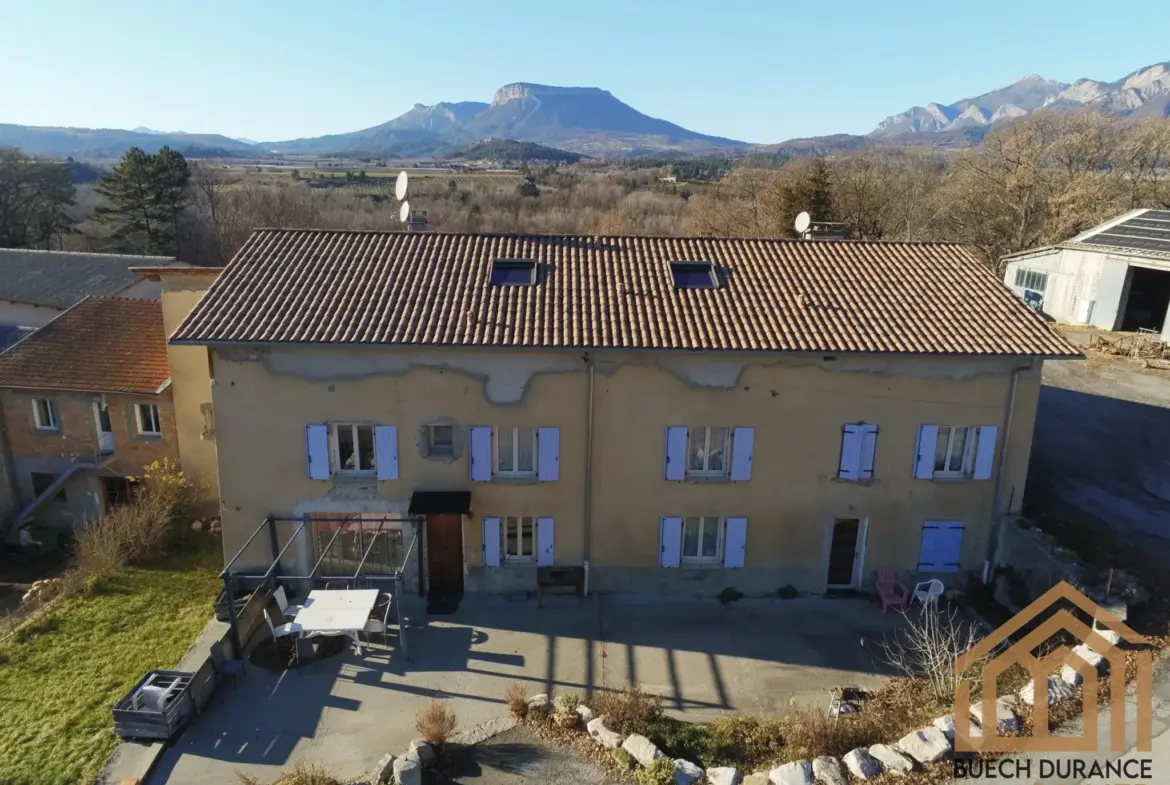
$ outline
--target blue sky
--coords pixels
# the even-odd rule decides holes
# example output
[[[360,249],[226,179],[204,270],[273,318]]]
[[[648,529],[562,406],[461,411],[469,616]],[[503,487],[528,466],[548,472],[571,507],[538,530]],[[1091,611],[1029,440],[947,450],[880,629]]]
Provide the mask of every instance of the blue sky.
[[[489,100],[497,87],[515,81],[603,87],[641,111],[698,131],[760,143],[837,132],[865,133],[887,115],[931,100],[947,103],[1000,86],[1032,72],[1069,82],[1082,76],[1111,81],[1141,66],[1170,59],[1170,3],[1144,3],[1140,10],[1085,0],[982,0],[976,3],[845,0],[800,3],[759,0],[459,0],[377,1],[228,0],[0,0],[0,122],[214,132],[266,141],[354,130],[387,121],[419,102]]]

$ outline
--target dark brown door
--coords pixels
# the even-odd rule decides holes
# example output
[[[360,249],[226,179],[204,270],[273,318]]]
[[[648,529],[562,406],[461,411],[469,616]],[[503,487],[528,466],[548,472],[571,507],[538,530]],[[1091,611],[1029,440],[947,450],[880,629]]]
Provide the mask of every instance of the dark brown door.
[[[426,532],[427,560],[430,591],[457,591],[462,589],[462,515],[429,515],[426,519]]]
[[[858,538],[861,522],[857,519],[837,519],[834,524],[830,550],[827,582],[829,586],[852,586],[854,579],[854,569],[858,546]]]

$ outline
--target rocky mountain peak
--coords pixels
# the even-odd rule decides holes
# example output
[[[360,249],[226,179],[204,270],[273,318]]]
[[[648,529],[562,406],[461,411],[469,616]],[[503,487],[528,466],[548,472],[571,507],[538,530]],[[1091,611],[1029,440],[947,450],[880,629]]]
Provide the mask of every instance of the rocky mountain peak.
[[[498,89],[494,95],[490,105],[499,106],[513,100],[521,100],[546,97],[557,97],[570,98],[576,96],[610,96],[609,92],[595,87],[562,87],[528,83],[518,82],[505,85]]]

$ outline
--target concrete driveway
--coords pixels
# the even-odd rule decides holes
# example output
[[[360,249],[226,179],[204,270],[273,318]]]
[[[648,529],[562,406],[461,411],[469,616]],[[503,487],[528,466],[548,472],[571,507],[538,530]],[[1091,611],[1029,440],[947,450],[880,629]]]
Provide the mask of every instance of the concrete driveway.
[[[1163,556],[1170,553],[1170,373],[1144,370],[1130,360],[1092,355],[1086,361],[1062,361],[1045,363],[1025,500],[1031,507],[1063,514],[1093,524],[1122,537],[1135,546]]]
[[[423,618],[421,602],[414,607],[414,626],[408,629],[411,662],[396,647],[374,649],[361,659],[350,653],[278,675],[252,666],[237,689],[228,688],[162,757],[149,782],[182,785],[235,781],[237,772],[269,779],[295,762],[319,763],[341,779],[363,776],[384,752],[402,750],[414,735],[413,714],[435,696],[452,702],[463,729],[504,714],[504,691],[513,683],[523,683],[531,694],[577,692],[587,698],[598,691],[635,684],[663,696],[670,713],[698,722],[727,711],[783,715],[792,701],[827,706],[826,689],[843,684],[879,686],[884,670],[861,643],[890,633],[900,621],[898,614],[882,615],[875,603],[856,599],[743,600],[726,607],[712,600],[667,600],[625,597],[551,598],[539,609],[534,602],[473,596],[465,598],[456,616]]]

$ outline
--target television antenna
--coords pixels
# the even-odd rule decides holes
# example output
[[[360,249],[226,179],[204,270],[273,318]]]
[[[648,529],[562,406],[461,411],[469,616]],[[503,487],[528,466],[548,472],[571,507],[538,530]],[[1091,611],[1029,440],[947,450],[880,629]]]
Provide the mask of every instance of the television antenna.
[[[409,179],[406,171],[401,171],[396,179],[395,194],[396,198],[400,201],[405,201],[407,196]]]
[[[806,233],[811,223],[811,217],[809,213],[805,211],[803,211],[796,217],[794,226],[796,233],[802,236]]]
[[[406,223],[409,222],[411,215],[411,209],[408,201],[403,201],[400,208],[399,216],[402,223]]]

